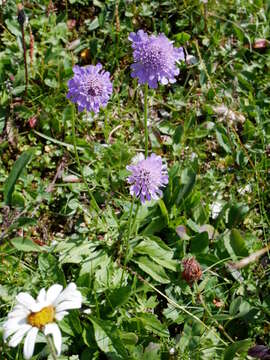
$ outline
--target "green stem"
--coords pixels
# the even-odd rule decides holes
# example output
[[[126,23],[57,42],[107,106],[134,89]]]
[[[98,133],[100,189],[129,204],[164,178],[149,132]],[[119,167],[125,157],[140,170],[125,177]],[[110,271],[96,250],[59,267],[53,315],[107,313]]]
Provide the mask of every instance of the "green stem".
[[[136,217],[133,221],[133,227],[132,224],[132,216],[134,205],[134,199],[133,197],[132,203],[130,209],[128,223],[128,229],[127,236],[125,236],[124,241],[125,256],[124,259],[124,268],[121,277],[120,283],[120,287],[122,286],[123,276],[124,274],[127,261],[127,259],[129,251],[129,240],[131,232],[132,227],[133,228]],[[135,215],[136,216],[137,214],[137,210]]]
[[[52,338],[48,335],[47,334],[46,338],[48,346],[50,350],[50,352],[52,356],[53,360],[57,360],[57,356],[54,344],[53,343]]]
[[[73,144],[75,155],[76,161],[78,166],[84,183],[87,190],[89,196],[91,200],[91,203],[93,207],[97,212],[98,214],[100,211],[100,209],[93,195],[90,190],[87,182],[85,177],[83,173],[83,169],[81,165],[77,149],[76,140],[75,126],[74,105],[72,105],[72,134]]]
[[[145,159],[148,155],[148,131],[147,122],[148,108],[147,104],[148,106],[148,84],[146,83],[144,87],[144,121],[145,139]]]

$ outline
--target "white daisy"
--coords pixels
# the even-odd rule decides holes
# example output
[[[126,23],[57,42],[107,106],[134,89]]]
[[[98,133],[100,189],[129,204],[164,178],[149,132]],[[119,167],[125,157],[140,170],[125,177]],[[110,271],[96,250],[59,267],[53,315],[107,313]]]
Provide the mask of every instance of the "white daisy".
[[[69,313],[65,310],[81,308],[82,299],[82,295],[77,289],[75,283],[71,283],[62,291],[63,287],[57,283],[53,285],[46,291],[43,287],[40,291],[36,300],[28,293],[21,292],[16,296],[17,303],[13,309],[8,315],[8,320],[3,324],[4,332],[4,342],[10,337],[8,345],[15,348],[23,339],[25,336],[23,353],[25,359],[30,359],[33,355],[35,343],[38,331],[42,331],[46,335],[52,334],[54,344],[58,355],[60,355],[61,351],[62,339],[60,330],[56,322],[62,320],[64,316]]]

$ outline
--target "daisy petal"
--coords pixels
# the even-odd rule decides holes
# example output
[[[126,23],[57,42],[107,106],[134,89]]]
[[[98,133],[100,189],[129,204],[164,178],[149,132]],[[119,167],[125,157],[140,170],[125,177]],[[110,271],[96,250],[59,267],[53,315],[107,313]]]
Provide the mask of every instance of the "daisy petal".
[[[63,301],[61,304],[57,305],[56,309],[57,313],[61,312],[65,310],[72,309],[79,309],[81,306],[81,301],[80,299],[76,300],[78,299],[74,300],[68,301]]]
[[[61,333],[58,326],[54,323],[49,323],[51,324],[46,325],[44,329],[44,334],[47,335],[52,334],[54,343],[58,356],[60,355],[61,351],[62,340]]]
[[[33,355],[35,343],[36,337],[38,332],[38,328],[34,327],[33,326],[29,332],[28,332],[26,337],[25,339],[23,353],[24,353],[24,357],[26,360],[30,359]]]
[[[55,315],[55,318],[56,320],[61,321],[64,317],[65,316],[69,313],[66,311],[59,311],[61,312],[57,312]]]
[[[39,293],[37,298],[38,302],[45,302],[46,300],[46,292],[44,288],[42,288]]]
[[[62,286],[58,284],[54,284],[47,290],[47,294],[46,298],[49,303],[52,304],[53,304],[56,299],[60,294],[63,288]]]
[[[31,325],[26,324],[22,326],[21,326],[11,338],[8,344],[11,347],[16,347],[22,340],[27,331],[29,331],[31,329]]]
[[[22,292],[16,296],[17,301],[21,304],[25,306],[27,309],[31,309],[33,305],[34,307],[36,303],[36,302],[33,297],[30,294]]]

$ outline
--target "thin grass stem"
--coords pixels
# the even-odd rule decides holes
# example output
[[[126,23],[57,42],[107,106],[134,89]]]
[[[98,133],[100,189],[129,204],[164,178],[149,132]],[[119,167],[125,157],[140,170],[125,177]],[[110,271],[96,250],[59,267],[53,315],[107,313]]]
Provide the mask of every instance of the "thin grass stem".
[[[144,87],[144,123],[145,141],[145,158],[147,158],[148,154],[148,126],[147,122],[148,110],[148,84],[146,83]]]
[[[79,157],[77,149],[76,139],[75,122],[75,112],[74,105],[72,105],[72,117],[71,115],[72,121],[72,136],[73,144],[75,155],[76,161],[80,171],[81,175],[89,196],[91,204],[98,214],[100,211],[100,209],[89,187],[86,179],[84,175],[83,170]]]

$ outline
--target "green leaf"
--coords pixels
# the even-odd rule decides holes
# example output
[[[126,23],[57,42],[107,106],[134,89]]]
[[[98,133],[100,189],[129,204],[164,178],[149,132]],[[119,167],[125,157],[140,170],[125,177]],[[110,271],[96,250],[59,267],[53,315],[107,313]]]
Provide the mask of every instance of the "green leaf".
[[[233,360],[236,354],[237,353],[241,353],[245,352],[246,353],[250,347],[252,345],[253,341],[249,339],[245,339],[234,343],[229,346],[225,351],[223,360]]]
[[[91,31],[92,31],[98,28],[99,26],[99,20],[97,16],[93,21],[92,20],[88,26],[88,30]]]
[[[138,337],[135,333],[127,332],[126,333],[122,332],[120,333],[120,337],[124,344],[129,345],[136,345],[136,344],[138,341]]]
[[[16,237],[11,240],[12,245],[17,249],[17,250],[27,252],[39,252],[43,250],[43,249],[30,239],[29,238],[17,237]]]
[[[40,272],[41,276],[47,280],[49,279],[54,282],[56,283],[65,284],[65,276],[62,270],[59,266],[57,259],[51,254],[47,253],[42,253],[39,257],[38,261],[38,265]]]
[[[11,205],[12,200],[12,196],[16,182],[20,176],[23,170],[31,158],[33,151],[31,150],[24,152],[16,161],[13,166],[9,175],[4,185],[4,200],[6,204],[7,205]]]
[[[185,168],[182,173],[181,176],[181,183],[179,189],[177,193],[176,200],[176,205],[179,205],[181,201],[189,195],[195,184],[196,176],[195,172],[190,168]]]
[[[161,246],[163,242],[159,238],[159,243],[149,238],[146,238],[146,239],[140,242],[133,250],[135,254],[140,254],[147,255],[157,263],[171,270],[176,271],[176,266],[177,262],[176,261],[172,259],[173,255],[173,251],[166,246],[167,245]],[[152,239],[158,239],[157,237],[152,237]]]
[[[128,287],[123,287],[115,289],[112,292],[109,296],[110,305],[115,309],[117,307],[121,306],[127,302],[131,293],[131,288],[127,286]]]
[[[191,247],[190,249],[191,253],[197,254],[198,253],[206,253],[209,248],[209,241],[208,234],[207,232],[203,232],[198,234],[197,234],[191,238]]]
[[[154,316],[156,315],[145,313],[139,313],[137,316],[138,319],[142,321],[142,322],[146,328],[148,330],[162,337],[169,337],[169,332],[167,328],[168,327],[164,325]]]
[[[163,284],[170,283],[170,281],[164,269],[160,266],[155,263],[148,258],[143,256],[144,257],[141,257],[137,260],[131,260],[138,264],[139,267],[148,274],[155,280]]]
[[[113,325],[108,326],[105,321],[101,321],[91,316],[90,319],[93,325],[94,329],[95,339],[99,348],[106,354],[111,355],[113,354],[115,359],[128,359],[127,353],[120,339],[117,328],[111,326]]]
[[[249,211],[249,207],[246,205],[238,204],[234,204],[230,206],[228,217],[228,224],[227,224],[230,229],[233,227],[234,227],[241,222]]]
[[[248,250],[247,250],[245,242],[239,231],[235,229],[232,229],[230,235],[230,243],[232,248],[234,252],[237,256],[242,256],[244,257],[249,255]]]
[[[216,128],[216,134],[217,140],[220,146],[224,149],[226,153],[231,153],[231,148],[229,140],[227,136],[222,128],[218,128],[217,130]]]
[[[164,202],[161,198],[158,202],[161,212],[166,222],[167,225],[169,222],[169,218],[168,211]]]

